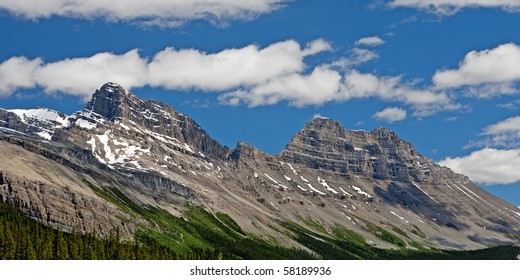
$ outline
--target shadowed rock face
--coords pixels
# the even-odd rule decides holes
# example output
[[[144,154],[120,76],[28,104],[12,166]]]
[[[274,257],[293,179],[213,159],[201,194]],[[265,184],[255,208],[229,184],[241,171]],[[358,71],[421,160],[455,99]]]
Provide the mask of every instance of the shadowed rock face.
[[[424,245],[463,249],[484,247],[488,245],[518,242],[514,235],[520,233],[520,210],[483,191],[466,177],[436,164],[418,153],[409,142],[403,140],[395,133],[382,127],[371,131],[349,131],[336,121],[317,117],[296,134],[281,154],[273,156],[263,152],[248,144],[239,142],[233,151],[223,146],[209,136],[194,120],[163,103],[139,98],[115,83],[107,83],[94,93],[85,109],[68,116],[47,109],[10,111],[0,110],[0,150],[3,160],[0,164],[0,199],[16,206],[32,217],[64,229],[93,230],[105,234],[121,225],[125,234],[131,237],[135,228],[152,226],[147,223],[133,218],[102,198],[99,191],[111,192],[118,190],[139,205],[164,209],[175,215],[181,215],[186,201],[200,205],[211,211],[227,213],[247,231],[294,246],[294,241],[276,226],[282,221],[290,221],[313,230],[309,220],[332,233],[338,225],[359,233],[370,243],[385,248],[396,248],[381,239],[375,226],[393,233],[407,243],[418,242]],[[17,156],[7,156],[15,150]]]

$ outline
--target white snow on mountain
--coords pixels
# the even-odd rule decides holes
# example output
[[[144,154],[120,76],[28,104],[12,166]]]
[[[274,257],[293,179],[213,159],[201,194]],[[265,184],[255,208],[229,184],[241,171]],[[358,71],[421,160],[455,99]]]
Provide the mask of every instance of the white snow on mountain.
[[[13,113],[17,115],[26,123],[30,122],[32,120],[38,120],[44,122],[55,122],[61,124],[61,126],[68,126],[68,117],[53,110],[45,108],[37,108],[33,109],[18,109],[6,110]]]

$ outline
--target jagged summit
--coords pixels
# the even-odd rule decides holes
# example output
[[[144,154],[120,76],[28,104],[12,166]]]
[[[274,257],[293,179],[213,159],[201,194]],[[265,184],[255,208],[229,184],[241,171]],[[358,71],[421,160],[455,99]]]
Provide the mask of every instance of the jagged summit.
[[[110,137],[122,137],[129,138],[134,143],[160,151],[167,147],[198,156],[207,155],[219,158],[225,158],[229,150],[210,137],[194,120],[164,103],[152,100],[142,100],[137,96],[116,83],[107,82],[100,89],[96,90],[84,110],[75,113],[72,117],[74,123],[83,129],[94,130],[96,135],[102,134],[110,136],[108,142],[114,141]],[[99,148],[100,144],[92,144],[94,150]],[[103,149],[98,154],[104,154]],[[91,139],[84,139],[93,143]]]
[[[332,130],[330,131],[339,130],[345,130],[345,128],[337,121],[332,119],[319,116],[314,118],[304,126],[303,130]]]
[[[138,107],[142,101],[136,96],[128,91],[117,83],[107,82],[99,89],[95,91],[87,105],[85,110],[93,112],[109,120],[113,120],[127,116],[128,112],[131,108]]]
[[[359,175],[381,179],[390,179],[400,181],[417,181],[432,180],[432,171],[441,169],[431,161],[421,156],[409,142],[403,140],[394,132],[385,128],[377,128],[370,132],[362,131],[351,131],[346,129],[337,121],[325,118],[313,118],[302,130],[296,133],[280,156],[286,161],[307,166],[313,168],[327,170],[344,174]]]

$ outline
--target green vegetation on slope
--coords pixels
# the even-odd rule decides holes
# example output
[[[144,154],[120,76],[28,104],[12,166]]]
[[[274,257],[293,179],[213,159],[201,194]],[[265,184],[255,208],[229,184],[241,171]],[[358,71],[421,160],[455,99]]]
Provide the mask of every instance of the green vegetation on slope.
[[[21,212],[6,204],[0,202],[0,259],[42,259],[46,260],[53,259],[156,259],[190,259],[199,258],[199,253],[201,258],[216,257],[199,252],[192,252],[188,254],[179,254],[151,239],[144,243],[121,241],[116,230],[109,238],[101,239],[92,234],[66,233],[46,226],[26,216]]]
[[[328,236],[314,232],[294,223],[288,222],[281,224],[295,234],[295,240],[314,251],[324,259],[367,259],[390,260],[398,259],[419,260],[435,260],[439,259],[454,260],[515,260],[520,253],[520,247],[514,246],[500,246],[477,250],[467,251],[437,250],[439,249],[426,249],[419,244],[414,242],[410,244],[418,250],[405,249],[403,245],[399,250],[380,249],[365,243],[363,237],[356,233],[347,229],[337,226],[334,230],[335,236]],[[393,244],[399,244],[395,236],[386,231],[389,235],[384,234],[381,239]],[[381,230],[378,226],[376,229]]]
[[[451,251],[427,249],[412,241],[409,245],[417,250],[407,249],[404,241],[388,231],[367,222],[367,229],[377,233],[378,237],[386,242],[397,245],[400,250],[388,250],[380,249],[366,243],[364,238],[360,234],[339,225],[335,226],[330,233],[316,222],[303,221],[310,229],[292,222],[280,222],[286,234],[315,253],[313,254],[300,249],[284,247],[280,244],[264,240],[243,231],[233,219],[224,213],[212,214],[198,206],[187,205],[184,218],[176,217],[164,210],[155,207],[138,205],[118,189],[110,187],[100,188],[90,185],[96,194],[115,205],[128,214],[148,221],[151,227],[143,226],[137,232],[134,241],[122,241],[117,230],[107,238],[98,238],[95,233],[86,234],[68,233],[53,229],[27,217],[10,206],[0,203],[0,259],[216,259],[221,258],[232,259],[415,259],[515,259],[520,253],[520,247],[502,246],[472,251]],[[394,229],[399,234],[405,236]]]
[[[188,254],[194,250],[207,252],[211,255],[220,256],[226,259],[314,259],[314,256],[300,249],[288,248],[267,241],[250,234],[245,233],[233,219],[224,213],[218,213],[214,215],[197,206],[188,205],[185,214],[185,218],[175,217],[165,210],[150,206],[140,206],[129,198],[117,188],[107,187],[105,191],[91,185],[103,195],[101,197],[110,202],[117,200],[115,204],[123,211],[131,210],[133,215],[139,216],[149,221],[155,227],[151,228],[142,227],[135,236],[138,241],[146,244],[149,240],[153,240],[162,246],[180,254]]]

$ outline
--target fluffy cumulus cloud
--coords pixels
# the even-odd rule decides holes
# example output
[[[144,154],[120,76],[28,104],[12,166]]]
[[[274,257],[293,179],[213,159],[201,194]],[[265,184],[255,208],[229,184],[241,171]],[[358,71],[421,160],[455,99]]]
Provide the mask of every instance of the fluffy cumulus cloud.
[[[381,45],[385,43],[386,42],[379,37],[377,36],[373,36],[371,37],[366,37],[362,38],[355,42],[355,45],[370,46],[376,46]]]
[[[467,175],[473,180],[487,184],[507,184],[520,182],[520,148],[520,116],[515,116],[485,127],[481,134],[484,139],[470,144],[469,147],[478,147],[482,149],[473,152],[469,155],[461,157],[451,158],[447,158],[439,163],[448,167],[457,172]]]
[[[484,128],[482,133],[485,137],[485,139],[476,143],[473,143],[473,146],[485,146],[506,147],[511,148],[520,146],[520,116],[514,116],[494,124],[490,125]]]
[[[34,76],[34,72],[39,68],[42,63],[42,60],[38,58],[33,60],[29,60],[24,57],[13,57],[1,63],[0,64],[0,96],[4,95],[8,95],[20,88],[30,88],[35,86]]]
[[[389,107],[385,109],[376,113],[372,116],[376,119],[384,121],[391,123],[399,121],[406,119],[407,114],[406,110],[400,109],[402,108],[393,107]]]
[[[32,19],[46,18],[56,16],[85,19],[102,18],[114,21],[136,21],[146,25],[160,25],[166,27],[174,27],[191,20],[205,19],[216,23],[220,23],[235,19],[246,20],[251,19],[259,15],[269,13],[285,5],[289,0],[187,0],[111,0],[108,6],[105,0],[55,0],[51,1],[31,0],[2,0],[0,4],[0,9],[8,11],[14,15]]]
[[[495,124],[488,126],[484,129],[484,134],[489,135],[511,134],[519,138],[520,138],[520,116],[515,116],[499,122]]]
[[[338,68],[344,70],[352,69],[354,67],[376,59],[380,56],[374,51],[361,48],[353,48],[348,56],[340,58],[333,62],[325,66],[334,68]]]
[[[62,92],[67,94],[83,96],[84,98],[88,98],[96,88],[107,81],[115,81],[128,88],[136,87],[146,85],[148,74],[146,61],[140,57],[137,50],[132,50],[124,54],[118,55],[111,53],[99,53],[87,58],[75,58],[42,65],[34,73],[34,79],[38,85],[44,88],[45,92],[50,93]]]
[[[303,50],[298,43],[292,40],[275,43],[262,49],[255,45],[251,45],[238,49],[228,49],[217,53],[209,54],[196,50],[177,50],[168,48],[156,54],[149,66],[151,86],[160,86],[171,89],[188,89],[192,88],[217,91],[228,90],[235,87],[256,85],[274,78],[302,71],[305,65],[303,60],[306,56],[315,54],[331,49],[330,44],[322,39],[318,39],[308,44]]]
[[[472,86],[490,84],[499,85],[498,90],[507,92],[513,90],[507,85],[520,80],[520,46],[512,43],[508,43],[499,46],[493,49],[478,51],[472,51],[467,54],[462,62],[459,63],[459,67],[455,69],[437,71],[433,78],[435,85],[440,88],[455,88],[465,86]],[[490,90],[487,92],[492,92],[495,90]]]
[[[517,12],[520,11],[520,2],[516,0],[393,0],[388,3],[392,7],[408,7],[431,11],[441,14],[452,14],[463,8],[498,8],[513,12]]]
[[[282,101],[286,101],[295,106],[320,105],[329,102],[343,102],[352,99],[376,98],[388,101],[397,101],[411,106],[414,111],[414,116],[422,117],[430,115],[440,111],[458,109],[460,106],[452,101],[448,95],[427,90],[417,89],[412,85],[408,85],[402,81],[401,77],[381,77],[368,73],[362,73],[356,70],[351,70],[344,74],[325,66],[315,68],[313,72],[307,75],[298,73],[271,80],[263,84],[244,90],[233,91],[220,96],[219,100],[224,104],[233,105],[245,104],[251,107],[275,104]]]
[[[31,60],[24,57],[14,57],[7,60],[0,64],[0,95],[9,95],[20,89],[31,88],[38,86],[42,87],[46,93],[54,93],[59,92],[89,98],[93,91],[106,81],[117,81],[126,87],[130,88],[145,85],[148,75],[146,61],[140,57],[137,50],[132,50],[124,54],[118,55],[111,53],[99,53],[90,57],[82,58],[73,58],[46,64],[39,58]]]
[[[312,73],[305,75],[297,73],[272,79],[264,83],[247,90],[239,90],[224,94],[219,97],[220,102],[229,105],[236,105],[245,104],[251,107],[266,105],[272,105],[284,101],[288,101],[291,105],[299,107],[310,105],[321,105],[327,102],[336,101],[343,99],[340,91],[341,75],[337,72],[324,67],[316,67]]]
[[[361,73],[355,70],[346,74],[342,86],[342,91],[345,99],[358,98],[368,98],[373,97],[388,101],[397,101],[411,106],[414,111],[413,115],[419,117],[423,117],[431,115],[440,111],[447,111],[460,109],[460,105],[454,102],[447,94],[427,89],[418,88],[413,84],[407,83],[403,81],[401,76],[396,76],[380,77],[370,73]]]
[[[480,183],[489,184],[508,184],[518,182],[520,181],[520,151],[519,149],[501,150],[490,148],[487,148],[470,153],[470,155],[463,157],[447,158],[438,163],[439,164],[450,168],[456,172],[464,174],[468,176],[473,180]]]

